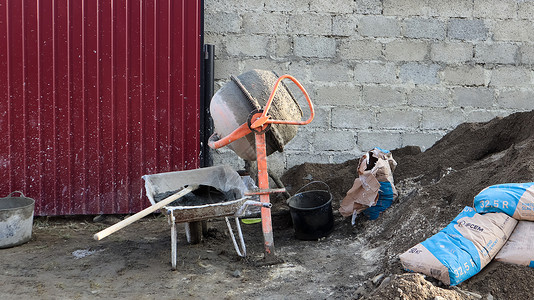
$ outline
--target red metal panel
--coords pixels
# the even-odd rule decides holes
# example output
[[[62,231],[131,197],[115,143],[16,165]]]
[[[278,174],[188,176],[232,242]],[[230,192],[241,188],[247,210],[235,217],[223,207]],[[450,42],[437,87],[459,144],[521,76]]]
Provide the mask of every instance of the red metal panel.
[[[199,164],[200,35],[201,1],[175,0],[34,0],[16,1],[0,0],[0,131],[4,136],[0,141],[0,197],[18,189],[36,200],[36,215],[48,215],[132,213],[148,206],[143,189],[142,175],[177,170],[197,168]]]

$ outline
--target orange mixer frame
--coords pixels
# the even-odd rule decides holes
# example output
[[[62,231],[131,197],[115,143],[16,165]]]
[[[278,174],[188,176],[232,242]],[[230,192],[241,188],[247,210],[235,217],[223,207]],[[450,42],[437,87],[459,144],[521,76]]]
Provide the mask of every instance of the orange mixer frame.
[[[271,124],[302,125],[308,125],[313,119],[315,114],[313,104],[310,99],[308,94],[302,85],[292,75],[284,75],[279,77],[274,86],[265,107],[261,110],[252,111],[248,117],[248,121],[240,126],[227,136],[217,140],[216,134],[211,136],[208,143],[209,147],[216,149],[223,147],[253,132],[255,133],[255,138],[256,154],[258,174],[258,184],[259,190],[250,194],[259,195],[261,203],[270,203],[270,193],[279,192],[285,192],[285,189],[270,189],[269,184],[267,164],[267,156],[265,132],[270,129]],[[273,120],[268,113],[272,102],[280,83],[285,79],[289,79],[295,83],[297,87],[301,90],[305,97],[310,109],[310,115],[308,119],[304,121],[288,120]],[[262,229],[264,237],[265,255],[265,259],[268,261],[276,260],[270,208],[262,207],[261,209]]]

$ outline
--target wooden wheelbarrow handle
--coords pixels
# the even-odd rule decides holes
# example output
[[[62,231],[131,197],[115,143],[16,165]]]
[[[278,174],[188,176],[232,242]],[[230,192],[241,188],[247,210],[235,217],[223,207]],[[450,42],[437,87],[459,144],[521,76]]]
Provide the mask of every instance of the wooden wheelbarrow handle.
[[[195,190],[198,188],[198,185],[191,185],[187,187],[157,203],[111,226],[93,235],[94,240],[100,240],[117,231],[127,226],[140,219],[157,210],[160,209],[174,201]]]

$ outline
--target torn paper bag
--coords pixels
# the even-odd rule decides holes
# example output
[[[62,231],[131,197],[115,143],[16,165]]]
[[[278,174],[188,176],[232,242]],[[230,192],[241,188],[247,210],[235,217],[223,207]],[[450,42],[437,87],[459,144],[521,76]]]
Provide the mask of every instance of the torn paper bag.
[[[391,152],[379,148],[376,148],[366,153],[360,158],[358,168],[358,177],[356,178],[352,187],[347,193],[340,206],[339,210],[342,216],[347,217],[352,215],[352,221],[353,225],[357,215],[362,212],[372,220],[378,218],[379,214],[391,205],[392,201],[397,197],[397,192],[394,185],[393,176],[393,172],[397,164],[393,158]]]

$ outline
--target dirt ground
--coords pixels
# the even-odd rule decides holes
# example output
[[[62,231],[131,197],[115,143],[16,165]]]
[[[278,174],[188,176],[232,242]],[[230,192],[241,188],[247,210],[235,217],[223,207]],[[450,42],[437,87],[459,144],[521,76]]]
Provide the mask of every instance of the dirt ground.
[[[460,125],[423,153],[416,147],[407,147],[392,151],[398,166],[393,176],[400,196],[377,220],[371,221],[360,218],[353,227],[348,219],[343,219],[336,210],[356,176],[357,158],[341,164],[318,164],[308,163],[292,168],[281,178],[291,194],[312,180],[320,180],[329,184],[333,197],[335,225],[332,235],[315,241],[303,241],[295,239],[287,206],[281,197],[273,197],[273,224],[276,255],[283,261],[273,265],[263,265],[263,238],[260,224],[242,224],[247,250],[247,258],[241,258],[236,255],[223,218],[210,220],[208,233],[200,244],[187,244],[181,223],[178,238],[178,266],[176,271],[171,271],[170,227],[163,215],[151,215],[100,241],[92,240],[93,234],[119,221],[126,216],[108,216],[96,223],[91,215],[55,218],[35,217],[32,240],[20,246],[0,250],[0,299],[264,299],[531,299],[534,282],[534,268],[492,262],[479,273],[456,287],[445,286],[434,279],[402,270],[398,255],[442,229],[466,206],[472,206],[472,198],[487,185],[511,182],[534,182],[534,111],[495,119],[486,123],[468,123]]]

